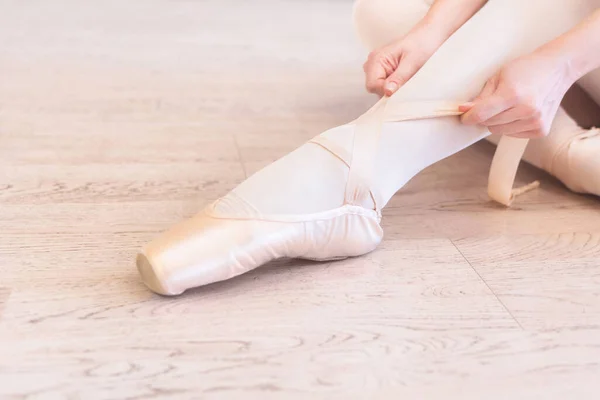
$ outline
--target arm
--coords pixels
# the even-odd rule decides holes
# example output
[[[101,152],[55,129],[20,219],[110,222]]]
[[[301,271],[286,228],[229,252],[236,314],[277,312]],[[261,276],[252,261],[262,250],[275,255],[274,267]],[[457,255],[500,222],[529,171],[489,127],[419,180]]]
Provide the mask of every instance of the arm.
[[[412,77],[450,36],[468,20],[485,4],[488,0],[436,0],[424,18],[419,21],[404,37],[400,38],[385,46],[372,52],[365,63],[364,68],[366,76],[366,87],[369,92],[390,96]]]
[[[600,67],[600,8],[588,18],[568,32],[542,46],[532,53],[517,59],[508,64],[497,74],[488,81],[481,93],[474,102],[461,106],[460,111],[467,111],[463,117],[463,122],[468,125],[477,124],[487,126],[492,133],[525,138],[534,138],[546,136],[549,132],[560,103],[566,92],[576,81],[589,72]]]
[[[478,11],[479,11],[488,0],[436,0],[430,8],[428,12],[419,25],[423,25],[427,29],[433,29],[438,31],[443,39],[440,45],[446,40]]]
[[[589,17],[569,32],[550,42],[537,51],[553,54],[563,62],[565,66],[566,72],[570,79],[572,84],[588,73],[600,67],[600,7]]]

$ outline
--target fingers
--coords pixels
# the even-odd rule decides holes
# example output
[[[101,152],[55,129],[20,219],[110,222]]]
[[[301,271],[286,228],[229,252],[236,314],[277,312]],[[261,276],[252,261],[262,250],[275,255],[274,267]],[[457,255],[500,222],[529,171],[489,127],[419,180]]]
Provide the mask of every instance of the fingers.
[[[384,87],[384,91],[385,95],[390,96],[395,93],[398,89],[414,76],[418,69],[418,67],[412,62],[403,57],[400,61],[399,65],[396,69],[387,79]]]
[[[498,84],[498,76],[496,75],[487,81],[479,95],[475,98],[470,107],[461,118],[463,123],[467,125],[472,125],[483,124],[484,122],[508,109],[513,105],[504,97],[497,94]]]
[[[369,92],[378,94],[384,96],[386,80],[394,71],[397,68],[399,60],[401,56],[401,49],[398,49],[392,46],[388,46],[375,52],[370,53],[368,58],[363,67],[366,77],[366,87]]]
[[[491,96],[497,89],[498,87],[498,77],[499,76],[495,75],[487,81],[484,87],[480,93],[474,100],[475,103],[481,101],[481,100]]]
[[[509,136],[516,138],[530,139],[534,139],[544,137],[544,135],[538,130],[533,130],[529,131],[526,131],[515,134]]]
[[[518,107],[513,107],[483,122],[482,125],[490,127],[508,124],[525,119],[530,118],[530,113],[523,109]]]
[[[516,137],[529,137],[527,138],[541,137],[545,136],[543,132],[543,128],[540,121],[536,119],[530,118],[531,119],[520,120],[510,123],[499,125],[489,127],[490,132],[494,134],[505,135]]]
[[[368,92],[378,94],[382,96],[384,95],[384,86],[386,79],[388,75],[383,67],[380,63],[375,60],[370,58],[363,66],[365,73],[366,80],[365,85]]]
[[[488,80],[480,93],[473,101],[465,103],[459,106],[459,111],[465,113],[469,111],[474,107],[476,103],[487,97],[491,96],[495,91],[497,87],[497,77],[495,76]]]
[[[494,94],[477,102],[473,106],[473,107],[462,116],[462,122],[467,125],[480,125],[491,118],[503,112],[512,107],[512,101],[500,95]]]
[[[469,111],[474,105],[474,103],[472,102],[468,102],[463,104],[458,107],[459,112],[465,113]]]

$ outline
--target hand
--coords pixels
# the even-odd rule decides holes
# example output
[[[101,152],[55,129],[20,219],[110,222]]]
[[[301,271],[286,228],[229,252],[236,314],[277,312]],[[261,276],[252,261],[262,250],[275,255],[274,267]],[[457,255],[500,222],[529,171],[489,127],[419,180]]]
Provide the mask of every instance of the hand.
[[[479,96],[471,103],[464,104],[458,110],[467,112],[462,116],[462,122],[467,125],[482,125],[488,127],[491,133],[522,138],[537,138],[547,136],[562,99],[569,88],[574,82],[569,73],[567,62],[563,61],[559,52],[547,48],[543,48],[527,56],[522,57],[511,62],[487,82]]]
[[[366,77],[366,87],[369,92],[389,96],[394,93],[418,71],[442,44],[445,38],[434,30],[423,27],[418,27],[403,37],[381,48],[370,53],[368,58],[363,67]]]

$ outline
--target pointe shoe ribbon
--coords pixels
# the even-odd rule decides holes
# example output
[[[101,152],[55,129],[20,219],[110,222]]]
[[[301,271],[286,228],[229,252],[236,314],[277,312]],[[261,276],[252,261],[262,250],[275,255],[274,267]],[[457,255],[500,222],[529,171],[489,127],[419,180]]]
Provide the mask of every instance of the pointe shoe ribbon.
[[[464,114],[458,110],[459,102],[441,101],[390,102],[388,97],[384,97],[368,111],[352,123],[355,127],[352,157],[339,147],[327,142],[324,138],[319,136],[310,141],[327,149],[351,167],[346,190],[346,204],[355,204],[367,195],[371,196],[378,210],[381,203],[379,194],[374,191],[371,179],[383,123],[454,116]],[[491,199],[505,206],[510,206],[516,197],[538,187],[538,181],[513,189],[516,173],[521,159],[528,144],[528,140],[503,136],[500,141],[491,165],[488,182],[488,194]]]
[[[513,189],[515,179],[519,164],[527,146],[529,141],[528,139],[515,138],[507,136],[503,136],[498,144],[490,169],[488,181],[488,194],[491,199],[505,206],[509,207],[513,202],[516,197],[540,186],[539,181],[535,181],[527,185]]]
[[[459,103],[444,101],[391,102],[388,97],[383,97],[363,115],[349,124],[354,126],[354,134],[351,155],[342,148],[332,143],[322,136],[318,136],[309,141],[322,147],[329,151],[335,156],[346,163],[350,167],[345,196],[345,203],[354,205],[361,204],[366,196],[370,196],[375,204],[375,211],[380,212],[383,203],[379,194],[374,188],[372,177],[379,146],[383,122],[397,122],[454,116],[463,114],[458,109]]]

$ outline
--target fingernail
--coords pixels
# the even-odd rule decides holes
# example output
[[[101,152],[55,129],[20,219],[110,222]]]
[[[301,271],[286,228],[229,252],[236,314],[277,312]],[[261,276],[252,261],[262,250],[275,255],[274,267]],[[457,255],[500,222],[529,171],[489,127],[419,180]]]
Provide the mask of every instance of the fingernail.
[[[462,104],[458,108],[459,112],[466,112],[470,110],[474,105],[474,103],[470,102]]]
[[[387,82],[385,86],[385,89],[387,93],[393,94],[398,88],[398,84],[394,82]]]

